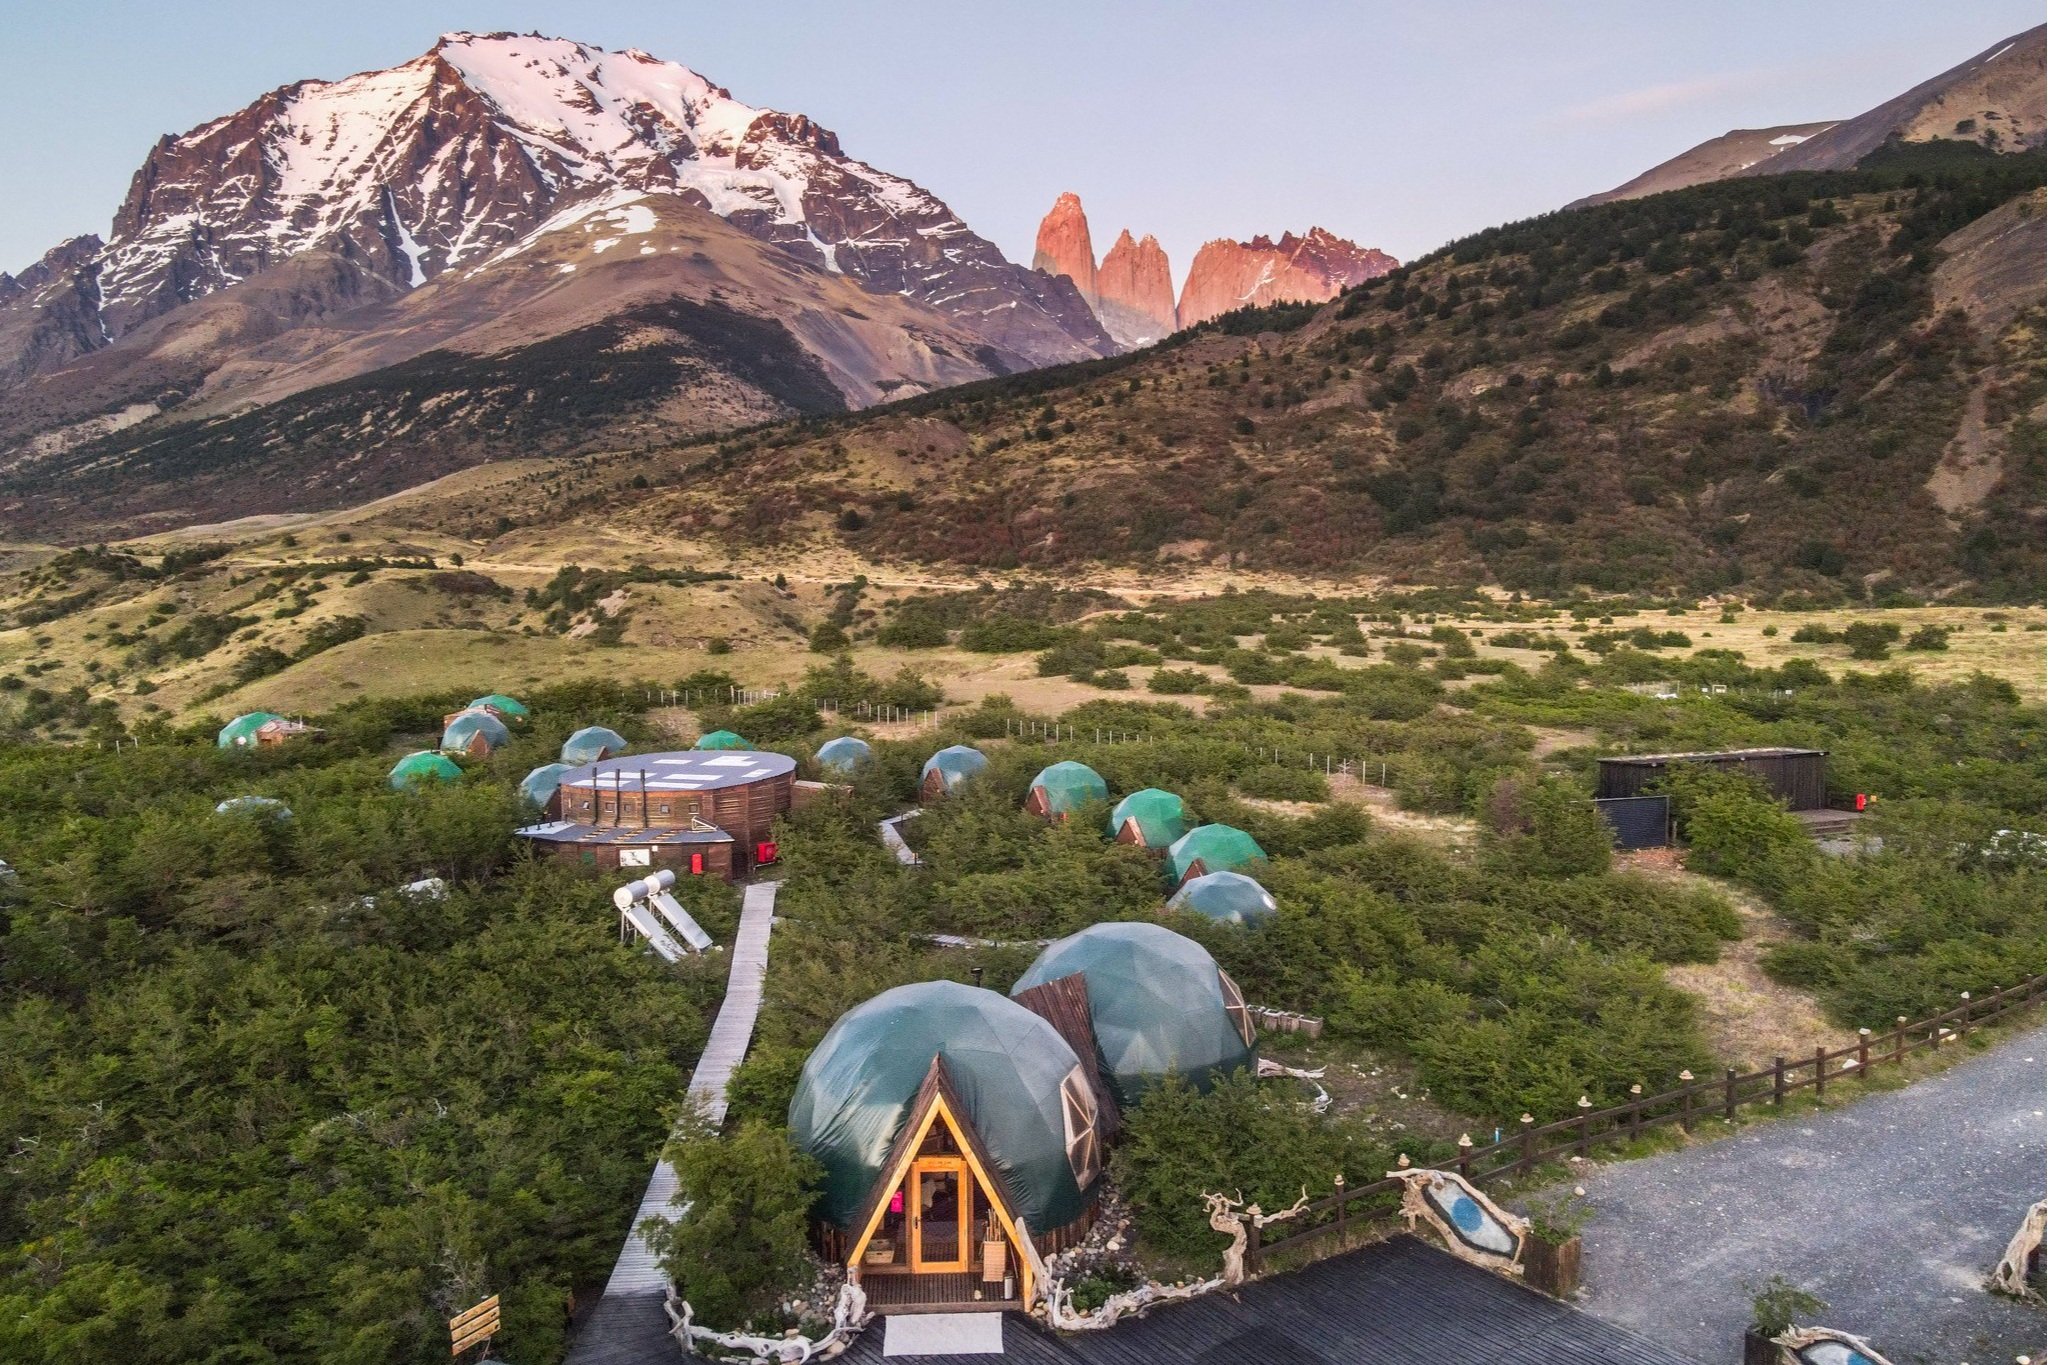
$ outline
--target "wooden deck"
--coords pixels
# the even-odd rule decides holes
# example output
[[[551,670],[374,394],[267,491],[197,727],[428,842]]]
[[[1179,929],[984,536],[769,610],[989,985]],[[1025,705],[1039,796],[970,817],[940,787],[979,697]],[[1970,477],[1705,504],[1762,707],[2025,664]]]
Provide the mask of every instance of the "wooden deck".
[[[1000,1311],[1022,1307],[1016,1298],[1002,1299],[1000,1282],[988,1285],[972,1272],[912,1274],[906,1273],[876,1273],[872,1270],[864,1273],[861,1282],[871,1308],[881,1316],[898,1313]],[[983,1296],[980,1300],[973,1297],[978,1290]]]

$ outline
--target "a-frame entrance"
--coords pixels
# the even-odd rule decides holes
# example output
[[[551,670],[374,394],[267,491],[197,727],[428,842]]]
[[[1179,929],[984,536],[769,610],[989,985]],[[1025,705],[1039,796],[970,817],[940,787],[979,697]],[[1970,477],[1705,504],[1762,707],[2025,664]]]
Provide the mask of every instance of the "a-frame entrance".
[[[935,1058],[878,1179],[845,1261],[878,1312],[949,1310],[998,1310],[1029,1305],[1034,1292],[1033,1273],[1020,1231],[993,1167],[947,1079],[942,1059]]]

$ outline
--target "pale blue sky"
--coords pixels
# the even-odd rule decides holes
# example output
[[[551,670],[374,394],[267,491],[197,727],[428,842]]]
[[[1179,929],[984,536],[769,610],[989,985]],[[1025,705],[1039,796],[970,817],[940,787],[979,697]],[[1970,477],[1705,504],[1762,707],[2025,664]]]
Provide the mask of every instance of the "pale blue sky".
[[[232,111],[279,84],[397,64],[426,50],[442,30],[534,29],[612,48],[635,46],[693,67],[749,103],[805,113],[839,133],[847,152],[925,185],[1015,259],[1028,262],[1037,220],[1062,189],[1082,194],[1099,253],[1125,225],[1163,240],[1178,280],[1200,241],[1319,225],[1406,259],[1480,227],[1556,207],[1730,128],[1851,116],[2041,20],[2040,0],[1728,0],[1707,4],[1606,0],[1552,5],[1493,0],[1337,4],[1313,0],[1147,3],[1112,0],[727,4],[617,0],[583,3],[362,0],[313,5],[284,0],[75,0],[69,5],[0,1],[0,269],[17,270],[63,237],[107,227],[152,141]]]

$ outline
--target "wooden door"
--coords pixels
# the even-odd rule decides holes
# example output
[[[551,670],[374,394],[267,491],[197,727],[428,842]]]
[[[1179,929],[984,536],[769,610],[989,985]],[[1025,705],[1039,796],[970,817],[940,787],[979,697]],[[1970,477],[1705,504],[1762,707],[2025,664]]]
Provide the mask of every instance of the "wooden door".
[[[968,1269],[970,1252],[971,1179],[964,1158],[954,1156],[918,1158],[912,1165],[910,1176],[910,1267],[914,1273],[962,1272]]]

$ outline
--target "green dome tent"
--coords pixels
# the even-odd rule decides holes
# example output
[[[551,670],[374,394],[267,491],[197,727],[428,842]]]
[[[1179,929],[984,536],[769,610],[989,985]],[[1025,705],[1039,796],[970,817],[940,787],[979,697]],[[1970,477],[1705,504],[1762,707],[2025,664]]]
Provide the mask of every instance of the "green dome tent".
[[[748,750],[752,747],[743,737],[731,731],[720,729],[701,736],[692,747],[696,750],[704,751],[715,750]]]
[[[1078,1057],[1049,1022],[996,992],[944,980],[900,986],[842,1014],[804,1064],[787,1116],[791,1139],[826,1169],[818,1211],[843,1229],[868,1212],[889,1157],[935,1058],[943,1058],[949,1083],[967,1111],[957,1117],[969,1124],[993,1163],[1009,1210],[1038,1234],[1066,1226],[1090,1206],[1097,1174],[1091,1139],[1079,1175],[1073,1161],[1065,1096],[1090,1094]],[[1092,1126],[1092,1098],[1085,1111]]]
[[[1201,945],[1160,925],[1144,922],[1101,923],[1049,945],[1012,987],[1012,996],[1077,972],[1083,974],[1102,1071],[1125,1112],[1170,1072],[1177,1072],[1198,1088],[1207,1090],[1216,1074],[1254,1065],[1254,1026],[1237,987]]]
[[[1112,813],[1107,832],[1116,840],[1154,850],[1164,850],[1188,832],[1189,826],[1181,797],[1157,788],[1146,788],[1128,795],[1118,802]]]
[[[530,711],[525,705],[514,698],[504,694],[493,693],[471,700],[465,709],[484,709],[494,713],[507,723],[522,722],[530,718]]]
[[[214,813],[225,815],[242,815],[280,819],[290,819],[293,813],[285,803],[274,798],[256,795],[244,795],[223,800],[216,805]]]
[[[550,763],[534,768],[520,781],[519,788],[521,796],[537,809],[545,810],[553,800],[558,790],[562,776],[572,770],[570,765],[562,763]]]
[[[443,752],[467,754],[480,757],[494,751],[511,739],[510,731],[502,720],[490,710],[477,708],[457,713],[446,725],[439,746]]]
[[[1209,872],[1241,870],[1266,860],[1266,854],[1250,835],[1234,827],[1220,824],[1207,824],[1195,828],[1173,842],[1168,851],[1167,862],[1172,879],[1177,884]]]
[[[1254,878],[1227,869],[1188,879],[1168,900],[1168,909],[1197,914],[1216,921],[1251,926],[1264,922],[1277,913],[1277,902]]]
[[[284,719],[273,713],[259,711],[244,714],[236,717],[221,728],[217,734],[217,746],[221,748],[254,748],[258,743],[258,731],[266,724]]]
[[[873,761],[875,755],[871,746],[857,737],[843,736],[828,741],[819,748],[815,757],[820,769],[841,776],[851,776],[860,766]]]
[[[563,743],[560,760],[571,765],[584,765],[624,753],[628,747],[627,741],[615,731],[598,725],[577,730]]]
[[[949,793],[988,767],[988,759],[980,751],[966,745],[954,745],[941,750],[927,759],[921,770],[919,788],[921,799],[932,800]]]
[[[460,779],[462,771],[456,764],[441,754],[428,751],[418,751],[403,757],[391,770],[387,780],[393,789],[403,790],[426,781],[454,782]]]
[[[1086,764],[1074,761],[1061,761],[1044,768],[1033,780],[1026,806],[1034,813],[1049,819],[1064,819],[1091,800],[1106,800],[1108,796],[1107,784],[1102,777]]]

